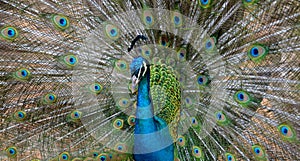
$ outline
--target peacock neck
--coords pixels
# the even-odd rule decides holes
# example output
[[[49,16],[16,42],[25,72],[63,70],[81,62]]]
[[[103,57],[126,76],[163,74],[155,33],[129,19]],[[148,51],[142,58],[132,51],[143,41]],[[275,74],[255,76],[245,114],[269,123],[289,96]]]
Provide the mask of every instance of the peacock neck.
[[[145,76],[145,77],[142,78],[139,84],[138,89],[137,102],[137,106],[140,108],[149,108],[150,104],[151,106],[150,91],[149,93],[150,89],[150,83],[149,85],[150,80],[150,76],[147,72]]]
[[[150,74],[148,71],[146,74],[141,80],[138,87],[137,103],[136,116],[137,119],[136,126],[135,130],[136,134],[141,134],[150,133],[156,131],[156,127],[153,118],[153,106],[151,102],[150,89]]]
[[[150,88],[150,72],[148,71],[145,77],[143,77],[139,84],[138,88],[137,105],[136,114],[134,145],[134,158],[136,161],[155,160],[174,161],[174,150],[173,141],[169,133],[166,123],[161,119],[154,115],[153,105],[151,101]]]

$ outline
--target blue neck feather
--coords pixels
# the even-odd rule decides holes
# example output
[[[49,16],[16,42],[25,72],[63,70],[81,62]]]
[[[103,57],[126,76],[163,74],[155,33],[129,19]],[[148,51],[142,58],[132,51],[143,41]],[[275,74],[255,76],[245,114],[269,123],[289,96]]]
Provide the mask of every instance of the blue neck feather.
[[[150,103],[151,105],[150,91],[149,93],[150,89],[150,83],[149,85],[150,79],[150,75],[148,71],[145,76],[145,77],[142,78],[139,84],[138,89],[138,97],[137,95],[138,100],[137,105],[142,108],[149,107]]]
[[[151,102],[150,89],[150,74],[148,71],[145,76],[141,80],[138,87],[137,105],[136,114],[136,119],[135,128],[134,135],[135,133],[134,144],[134,157],[135,161],[174,161],[174,148],[173,141],[170,135],[169,130],[165,121],[155,116],[154,115],[153,106]]]
[[[142,78],[140,82],[138,87],[137,104],[136,116],[138,119],[138,123],[136,127],[135,125],[135,133],[138,134],[142,134],[151,133],[157,130],[157,129],[154,122],[153,116],[154,114],[152,105],[151,101],[150,90],[150,83],[149,85],[150,79],[150,74],[151,73],[147,72],[145,77]]]

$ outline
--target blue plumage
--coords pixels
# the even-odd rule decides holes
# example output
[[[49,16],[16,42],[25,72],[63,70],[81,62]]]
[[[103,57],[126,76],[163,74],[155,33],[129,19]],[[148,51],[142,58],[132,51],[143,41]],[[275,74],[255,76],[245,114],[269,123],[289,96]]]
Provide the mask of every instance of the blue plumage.
[[[144,75],[138,74],[144,72],[138,70],[142,70],[143,65],[148,63],[145,59],[141,57],[136,57],[132,62],[130,66],[131,73],[133,74],[133,77],[135,77],[135,73],[137,73],[138,78],[138,87],[137,102],[136,119],[135,128],[134,135],[135,133],[134,142],[134,159],[137,161],[151,161],[155,160],[174,161],[174,151],[173,142],[165,121],[158,117],[154,115],[153,104],[151,103],[150,86],[150,69],[143,69],[146,70]]]

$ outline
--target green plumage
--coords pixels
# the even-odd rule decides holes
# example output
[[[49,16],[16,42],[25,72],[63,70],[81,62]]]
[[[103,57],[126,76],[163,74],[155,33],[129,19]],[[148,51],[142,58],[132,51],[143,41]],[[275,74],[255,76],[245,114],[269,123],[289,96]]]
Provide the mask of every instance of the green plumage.
[[[172,67],[168,66],[165,64],[153,64],[155,65],[151,65],[150,80],[150,93],[152,98],[154,110],[155,115],[163,119],[166,123],[170,125],[169,127],[170,133],[175,141],[177,138],[177,130],[180,116],[181,98],[181,88],[178,79],[174,73]]]

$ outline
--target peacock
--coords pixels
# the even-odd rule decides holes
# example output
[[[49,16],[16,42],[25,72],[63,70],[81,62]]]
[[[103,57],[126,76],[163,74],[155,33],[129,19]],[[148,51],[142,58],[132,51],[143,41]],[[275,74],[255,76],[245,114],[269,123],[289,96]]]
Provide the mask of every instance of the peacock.
[[[267,161],[288,160],[293,161],[300,160],[300,1],[294,0],[107,0],[0,0],[0,110],[0,160],[25,161],[163,161],[215,160],[226,161],[248,160]]]

